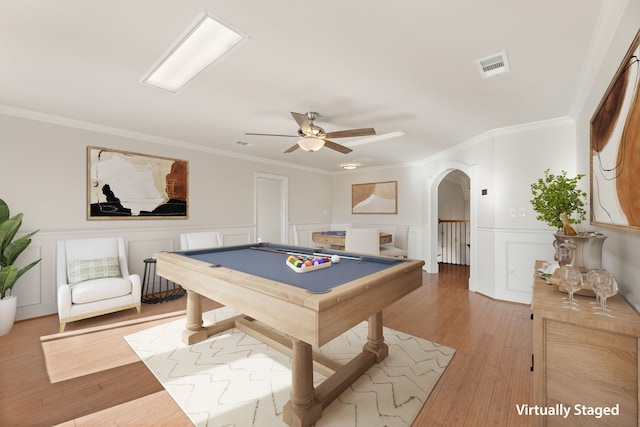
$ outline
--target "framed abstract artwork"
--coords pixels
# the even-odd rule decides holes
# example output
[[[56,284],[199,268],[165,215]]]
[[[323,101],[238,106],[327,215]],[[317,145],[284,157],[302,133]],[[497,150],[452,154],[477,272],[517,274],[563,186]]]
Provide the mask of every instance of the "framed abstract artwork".
[[[590,133],[591,162],[590,173],[591,197],[591,223],[595,225],[621,229],[625,231],[640,231],[640,32],[638,32],[591,120]]]
[[[389,181],[387,182],[379,182],[359,184],[352,184],[352,214],[397,214],[397,181]]]
[[[165,219],[169,218],[188,219],[188,161],[99,147],[87,146],[87,212],[89,220],[122,219]]]

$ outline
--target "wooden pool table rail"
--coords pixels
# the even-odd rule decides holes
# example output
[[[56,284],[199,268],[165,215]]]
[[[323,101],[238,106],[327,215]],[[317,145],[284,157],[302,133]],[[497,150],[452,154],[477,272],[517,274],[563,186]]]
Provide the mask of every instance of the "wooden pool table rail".
[[[158,274],[179,284],[188,291],[194,292],[233,308],[252,318],[257,319],[289,335],[319,347],[421,286],[423,260],[407,260],[373,274],[336,287],[324,294],[311,294],[303,289],[222,267],[212,267],[204,262],[170,252],[156,253]],[[190,297],[188,293],[187,306]]]

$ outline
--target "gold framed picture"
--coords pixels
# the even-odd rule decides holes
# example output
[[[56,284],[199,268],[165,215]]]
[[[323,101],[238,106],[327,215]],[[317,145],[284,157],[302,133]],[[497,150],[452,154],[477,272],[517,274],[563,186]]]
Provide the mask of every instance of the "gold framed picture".
[[[388,181],[386,182],[380,182],[357,184],[352,184],[352,214],[397,214],[397,181]]]

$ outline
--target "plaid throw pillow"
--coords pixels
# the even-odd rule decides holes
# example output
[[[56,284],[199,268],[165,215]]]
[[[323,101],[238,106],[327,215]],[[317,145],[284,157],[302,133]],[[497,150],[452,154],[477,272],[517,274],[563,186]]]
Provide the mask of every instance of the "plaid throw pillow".
[[[110,258],[83,260],[69,260],[67,268],[69,284],[72,285],[88,280],[112,277],[122,277],[120,269],[118,257],[111,257]]]

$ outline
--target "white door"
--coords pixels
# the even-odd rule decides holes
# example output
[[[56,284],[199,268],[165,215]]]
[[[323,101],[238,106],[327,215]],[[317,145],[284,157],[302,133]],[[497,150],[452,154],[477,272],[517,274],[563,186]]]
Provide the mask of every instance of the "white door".
[[[256,173],[255,181],[256,195],[255,199],[256,213],[256,240],[260,242],[287,243],[287,215],[288,203],[287,198],[288,186],[287,177]]]

